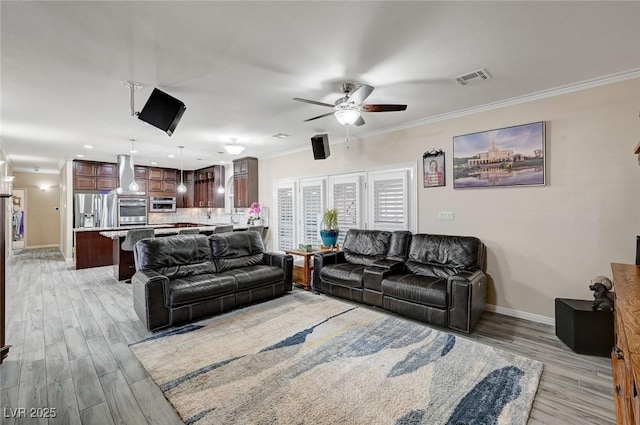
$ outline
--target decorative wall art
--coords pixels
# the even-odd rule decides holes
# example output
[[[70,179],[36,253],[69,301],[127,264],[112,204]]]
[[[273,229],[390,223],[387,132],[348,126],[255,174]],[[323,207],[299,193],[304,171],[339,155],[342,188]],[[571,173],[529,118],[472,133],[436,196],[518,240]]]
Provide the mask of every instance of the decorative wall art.
[[[454,170],[454,188],[494,187],[499,186],[522,186],[545,185],[545,122],[536,122],[527,124],[453,137]]]
[[[425,188],[432,187],[445,186],[445,153],[441,150],[431,149],[433,150],[423,153],[423,180]]]

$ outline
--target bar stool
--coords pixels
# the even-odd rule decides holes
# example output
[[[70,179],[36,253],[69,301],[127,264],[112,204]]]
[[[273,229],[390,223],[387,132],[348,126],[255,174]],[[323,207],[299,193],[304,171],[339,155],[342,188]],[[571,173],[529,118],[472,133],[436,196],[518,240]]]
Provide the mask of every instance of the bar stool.
[[[215,226],[213,233],[221,233],[232,232],[233,230],[233,224],[228,224],[230,225],[225,225]]]
[[[260,235],[262,240],[263,239],[264,241],[264,226],[262,225],[249,225],[247,230],[257,231]]]
[[[156,235],[154,229],[150,228],[144,229],[135,229],[127,231],[125,238],[121,245],[121,249],[124,251],[134,251],[135,246],[136,242],[142,239],[152,238]],[[131,283],[131,279],[127,279],[124,283]],[[135,254],[134,257],[134,266],[131,267],[135,270]]]

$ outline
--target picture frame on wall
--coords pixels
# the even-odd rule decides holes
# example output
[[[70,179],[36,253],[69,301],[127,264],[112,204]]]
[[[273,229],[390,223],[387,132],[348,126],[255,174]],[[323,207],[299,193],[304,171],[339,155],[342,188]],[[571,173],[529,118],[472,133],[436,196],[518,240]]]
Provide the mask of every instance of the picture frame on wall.
[[[445,162],[445,153],[441,150],[436,150],[434,149],[423,154],[423,180],[424,188],[431,187],[438,187],[446,185]]]
[[[459,189],[489,187],[504,187],[545,185],[545,122],[535,122],[526,124],[458,136],[453,137],[453,181],[454,189]]]

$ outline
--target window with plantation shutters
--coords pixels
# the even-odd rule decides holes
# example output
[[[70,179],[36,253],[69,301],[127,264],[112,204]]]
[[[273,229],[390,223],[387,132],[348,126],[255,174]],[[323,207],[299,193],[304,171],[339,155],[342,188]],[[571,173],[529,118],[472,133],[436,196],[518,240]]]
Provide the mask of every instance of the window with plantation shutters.
[[[331,196],[330,208],[335,208],[338,213],[339,235],[337,244],[342,245],[346,234],[349,229],[358,228],[363,228],[363,221],[361,203],[362,180],[363,174],[352,174],[350,175],[330,176]]]
[[[300,183],[300,215],[301,219],[300,226],[300,243],[316,246],[319,246],[319,231],[321,227],[322,214],[325,209],[325,191],[326,179],[314,179],[312,180],[301,180]]]
[[[297,247],[295,240],[295,200],[294,196],[295,192],[295,185],[291,183],[276,186],[275,190],[276,210],[274,216],[277,220],[276,239],[276,249],[282,251],[286,249],[291,249]]]
[[[408,230],[409,226],[408,215],[408,194],[407,173],[404,169],[397,171],[381,171],[369,173],[369,185],[371,192],[369,199],[369,218],[370,228],[378,230],[386,230],[390,231],[399,230]]]

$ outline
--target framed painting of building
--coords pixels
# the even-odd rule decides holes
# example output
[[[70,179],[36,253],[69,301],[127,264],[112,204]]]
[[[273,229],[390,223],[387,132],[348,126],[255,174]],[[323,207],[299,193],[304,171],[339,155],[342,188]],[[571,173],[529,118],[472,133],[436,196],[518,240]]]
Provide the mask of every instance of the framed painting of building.
[[[545,126],[543,121],[453,137],[453,184],[455,189],[466,188],[545,185]]]

